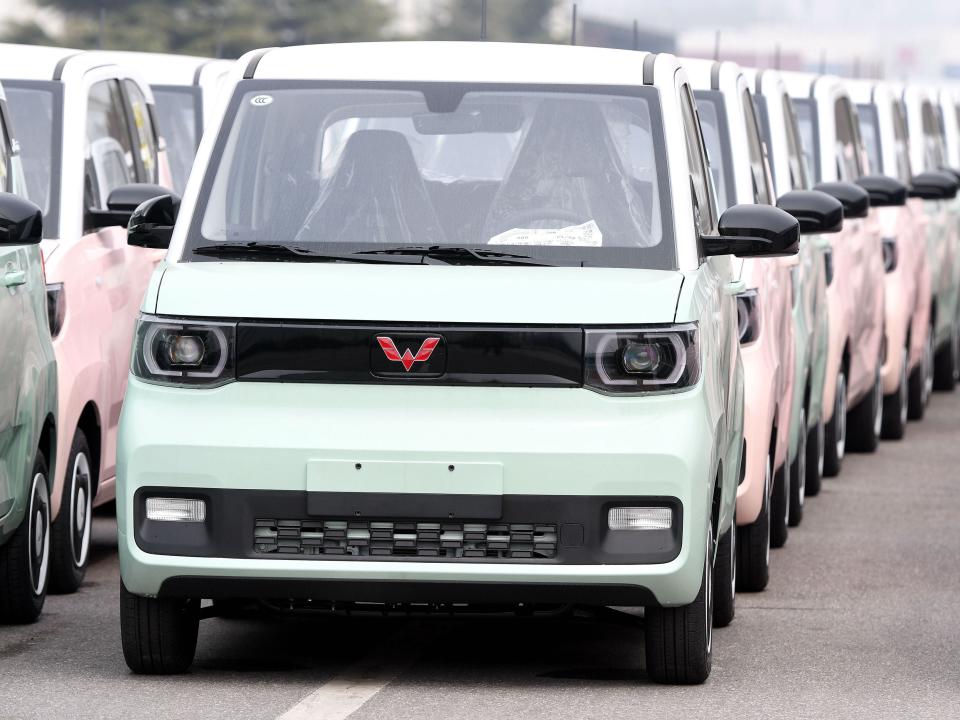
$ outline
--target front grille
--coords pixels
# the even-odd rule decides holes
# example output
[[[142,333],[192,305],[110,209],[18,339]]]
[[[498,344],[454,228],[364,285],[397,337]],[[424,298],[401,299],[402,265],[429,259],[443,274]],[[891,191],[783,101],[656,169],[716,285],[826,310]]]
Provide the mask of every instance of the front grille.
[[[323,556],[415,557],[463,560],[491,558],[498,559],[547,559],[556,557],[558,537],[556,524],[492,523],[446,523],[349,520],[290,520],[256,519],[254,531],[254,550],[256,554]]]

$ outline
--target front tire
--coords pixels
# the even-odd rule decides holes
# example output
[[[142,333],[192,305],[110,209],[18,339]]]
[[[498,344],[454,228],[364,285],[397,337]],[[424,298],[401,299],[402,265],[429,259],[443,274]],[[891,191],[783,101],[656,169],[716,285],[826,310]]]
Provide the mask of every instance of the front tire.
[[[737,565],[736,547],[737,529],[734,521],[719,542],[714,563],[713,598],[713,621],[714,627],[726,627],[733,621],[735,614],[736,571]]]
[[[960,333],[955,322],[951,329],[951,336],[948,344],[935,354],[934,366],[933,390],[950,392],[954,390],[957,380],[957,373],[960,368]]]
[[[655,683],[689,685],[703,683],[710,674],[712,659],[713,601],[713,530],[712,522],[708,529],[703,572],[700,591],[692,604],[680,607],[646,607],[645,612],[645,648],[647,673]]]
[[[807,453],[806,464],[806,479],[804,491],[805,497],[812,497],[818,495],[821,490],[825,459],[825,427],[821,416],[814,427],[810,428],[806,442]]]
[[[771,521],[771,548],[781,548],[787,543],[790,508],[791,487],[792,483],[790,464],[785,460],[784,464],[775,472],[772,492],[770,517]]]
[[[52,554],[50,583],[52,592],[65,593],[75,592],[81,585],[85,576],[88,561],[90,540],[92,531],[92,500],[96,479],[92,470],[93,464],[88,442],[83,431],[78,428],[73,440],[67,464],[67,475],[64,485],[60,512],[52,527]]]
[[[908,416],[909,393],[907,371],[909,356],[907,349],[903,349],[901,356],[901,370],[898,387],[894,393],[883,398],[882,423],[880,437],[885,440],[898,440],[904,438]]]
[[[806,493],[807,469],[807,442],[806,411],[802,407],[800,413],[800,433],[796,455],[790,469],[790,492],[788,512],[788,526],[795,527],[802,523]]]
[[[847,390],[845,369],[841,369],[838,375],[835,394],[833,416],[825,427],[824,469],[823,476],[832,477],[839,474],[842,466],[842,462],[846,451],[847,415]]]
[[[748,525],[738,526],[736,543],[737,563],[737,590],[743,592],[756,592],[764,590],[769,581],[770,533],[770,490],[773,458],[768,456],[766,465],[762,506],[757,519]]]
[[[871,453],[875,451],[879,445],[880,433],[882,428],[883,414],[883,400],[882,383],[878,367],[874,385],[870,392],[850,411],[848,419],[848,444],[851,450],[859,452]]]
[[[934,350],[933,328],[930,326],[924,348],[921,363],[910,373],[908,393],[908,420],[914,420],[923,419],[932,389],[932,381]]]
[[[0,623],[30,623],[36,621],[43,609],[48,582],[50,543],[50,505],[46,463],[42,454],[38,453],[34,461],[27,512],[23,520],[11,538],[0,549]]]
[[[143,597],[130,593],[121,582],[121,635],[124,658],[129,668],[136,674],[157,675],[177,674],[185,672],[193,662],[197,643],[199,618],[199,601]]]

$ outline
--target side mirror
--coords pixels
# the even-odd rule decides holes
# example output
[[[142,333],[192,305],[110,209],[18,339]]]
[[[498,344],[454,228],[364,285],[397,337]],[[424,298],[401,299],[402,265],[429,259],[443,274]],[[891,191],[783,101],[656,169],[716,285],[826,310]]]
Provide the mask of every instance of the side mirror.
[[[721,255],[732,254],[742,257],[772,257],[792,255],[798,253],[800,232],[798,221],[791,215],[775,207],[764,204],[741,204],[728,208],[721,216],[719,222],[719,236],[710,236],[702,238],[706,255]]]
[[[842,204],[845,218],[849,219],[866,218],[870,207],[870,197],[867,191],[856,184],[845,182],[825,182],[815,186],[814,190],[823,192],[833,197]]]
[[[839,232],[842,228],[844,215],[843,206],[837,199],[823,192],[798,190],[787,192],[777,200],[777,207],[790,214],[798,220],[801,234],[819,234]]]
[[[947,174],[952,176],[956,178],[959,183],[960,181],[960,169],[947,167],[942,167],[939,171]]]
[[[906,204],[907,196],[907,187],[896,179],[880,175],[869,175],[857,179],[855,183],[867,191],[871,207],[896,206],[902,206]]]
[[[38,244],[42,237],[42,212],[38,206],[27,200],[11,193],[0,192],[0,246]]]
[[[958,179],[950,172],[939,171],[935,172],[924,172],[912,178],[909,196],[929,200],[948,200],[956,197],[958,189]]]
[[[127,225],[134,210],[142,203],[152,198],[170,193],[168,189],[158,185],[143,183],[138,183],[119,186],[111,191],[107,199],[107,210],[89,209],[85,212],[84,228],[100,228]]]
[[[128,225],[128,245],[158,249],[168,249],[181,200],[176,194],[168,193],[145,201],[134,210],[130,217]]]

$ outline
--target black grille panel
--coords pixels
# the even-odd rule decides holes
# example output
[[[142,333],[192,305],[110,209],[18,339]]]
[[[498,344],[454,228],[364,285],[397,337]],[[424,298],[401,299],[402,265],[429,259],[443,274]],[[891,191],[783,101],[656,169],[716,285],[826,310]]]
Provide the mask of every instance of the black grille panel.
[[[290,520],[256,519],[254,531],[254,553],[278,556],[295,555],[317,556],[397,557],[440,558],[458,560],[485,559],[551,559],[557,556],[558,533],[556,524],[411,522],[352,520]]]

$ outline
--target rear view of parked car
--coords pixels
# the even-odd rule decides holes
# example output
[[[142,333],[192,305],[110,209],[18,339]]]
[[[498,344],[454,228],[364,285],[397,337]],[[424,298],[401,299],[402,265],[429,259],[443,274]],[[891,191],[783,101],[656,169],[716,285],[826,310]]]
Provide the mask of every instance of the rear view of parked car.
[[[10,122],[3,90],[0,86],[0,623],[31,622],[39,616],[45,602],[50,558],[50,493],[56,460],[56,364],[47,323],[45,283],[40,250],[42,215],[38,207],[24,198],[25,190],[18,142]]]
[[[57,427],[57,469],[51,495],[50,585],[53,590],[72,591],[82,582],[89,555],[92,505],[105,503],[114,497],[116,438],[137,314],[149,278],[161,255],[156,251],[127,247],[124,228],[132,210],[143,200],[168,191],[156,185],[160,161],[149,87],[134,74],[91,52],[0,44],[0,69],[7,92],[9,113],[19,136],[28,195],[43,210],[43,253],[46,269],[46,303],[57,361],[59,404]]]
[[[713,627],[733,620],[735,556],[734,506],[742,456],[743,391],[735,297],[741,289],[730,257],[796,253],[799,227],[793,217],[771,206],[735,206],[718,216],[692,90],[673,56],[574,47],[497,44],[372,43],[275,49],[247,54],[229,80],[230,106],[201,144],[191,188],[180,210],[169,196],[142,204],[129,223],[131,244],[170,248],[143,303],[121,426],[117,502],[122,586],[121,630],[125,660],[136,673],[184,671],[195,654],[201,600],[283,599],[297,608],[323,603],[519,604],[576,603],[645,606],[647,674],[658,682],[701,683],[711,670]]]

